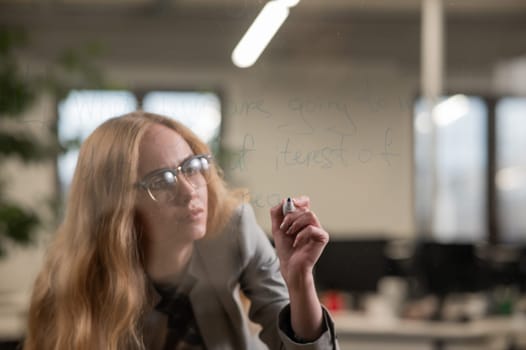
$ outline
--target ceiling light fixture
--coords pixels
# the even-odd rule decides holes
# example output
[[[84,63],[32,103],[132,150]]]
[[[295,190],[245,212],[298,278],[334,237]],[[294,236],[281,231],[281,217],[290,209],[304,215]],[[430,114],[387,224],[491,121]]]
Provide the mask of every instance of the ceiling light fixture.
[[[252,24],[242,38],[233,51],[231,57],[234,64],[241,68],[246,68],[252,66],[257,60],[265,48],[287,18],[289,13],[289,8],[296,6],[300,0],[272,0],[265,5]]]

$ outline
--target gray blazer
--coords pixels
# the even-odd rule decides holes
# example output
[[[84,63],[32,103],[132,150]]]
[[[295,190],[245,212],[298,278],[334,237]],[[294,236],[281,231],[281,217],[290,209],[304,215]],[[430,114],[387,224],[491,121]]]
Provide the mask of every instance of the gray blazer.
[[[289,299],[287,289],[279,269],[279,261],[274,250],[267,237],[256,221],[254,213],[250,205],[245,204],[238,208],[222,233],[212,238],[208,238],[197,241],[187,272],[188,277],[195,279],[195,283],[189,293],[197,324],[208,350],[231,349],[338,349],[333,323],[327,311],[323,310],[327,329],[318,340],[311,343],[299,343],[290,338],[290,322]],[[153,309],[147,311],[144,327],[144,338],[147,349],[152,350],[162,349],[166,335],[167,317],[162,313]],[[258,338],[249,328],[239,294],[239,287],[250,300],[249,318],[262,327]],[[160,296],[154,291],[154,306],[160,300]]]

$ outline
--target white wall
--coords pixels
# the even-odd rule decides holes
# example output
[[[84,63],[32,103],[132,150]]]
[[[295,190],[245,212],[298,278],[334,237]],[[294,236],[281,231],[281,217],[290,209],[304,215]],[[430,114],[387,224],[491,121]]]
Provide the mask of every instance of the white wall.
[[[225,106],[223,145],[233,152],[229,164],[224,169],[231,184],[248,188],[259,220],[268,233],[270,228],[268,209],[280,199],[287,196],[307,195],[311,197],[313,206],[325,227],[337,236],[366,235],[370,233],[407,237],[413,234],[412,202],[411,105],[415,82],[395,65],[385,61],[376,63],[354,62],[348,65],[338,61],[333,65],[297,67],[264,65],[248,70],[221,69],[215,70],[180,70],[170,67],[156,69],[132,67],[114,69],[111,76],[118,81],[122,76],[135,86],[158,84],[162,86],[219,86]]]

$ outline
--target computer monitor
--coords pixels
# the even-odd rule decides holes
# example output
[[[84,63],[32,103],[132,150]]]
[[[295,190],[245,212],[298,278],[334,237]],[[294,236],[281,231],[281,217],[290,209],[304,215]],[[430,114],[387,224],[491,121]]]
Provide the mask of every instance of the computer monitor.
[[[317,287],[319,291],[334,290],[338,290],[353,293],[357,293],[376,292],[379,279],[386,274],[386,266],[385,249],[387,242],[385,239],[357,239],[355,240],[334,240],[329,242],[319,259],[314,269],[314,274]]]
[[[414,259],[415,267],[415,271],[418,279],[425,292],[441,296],[456,292],[474,292],[486,288],[488,281],[487,271],[482,260],[477,256],[475,244],[469,243],[451,243],[429,242],[420,242],[417,246]]]
[[[519,284],[521,292],[526,292],[526,246],[523,246],[520,251],[518,267],[519,273]]]
[[[501,286],[511,286],[520,287],[521,279],[521,264],[522,264],[521,260],[523,259],[520,246],[507,244],[501,244],[497,245],[493,245],[488,247],[484,258],[486,263],[489,277],[489,287],[493,288]]]

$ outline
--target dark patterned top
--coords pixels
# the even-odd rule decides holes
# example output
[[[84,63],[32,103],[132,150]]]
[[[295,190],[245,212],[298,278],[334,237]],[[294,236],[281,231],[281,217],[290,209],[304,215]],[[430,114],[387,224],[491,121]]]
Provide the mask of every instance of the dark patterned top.
[[[179,287],[168,285],[160,285],[156,284],[155,287],[163,299],[154,308],[168,316],[168,325],[166,341],[162,350],[204,350],[206,349],[195,318],[191,302],[187,294],[192,286],[184,283]]]

